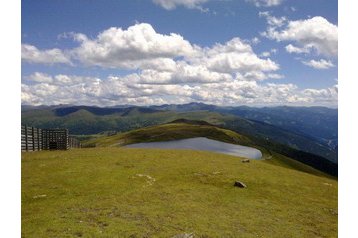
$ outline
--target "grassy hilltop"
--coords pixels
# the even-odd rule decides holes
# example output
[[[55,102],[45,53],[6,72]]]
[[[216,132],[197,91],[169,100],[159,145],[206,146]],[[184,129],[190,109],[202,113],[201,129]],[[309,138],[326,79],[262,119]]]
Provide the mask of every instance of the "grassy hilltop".
[[[212,139],[230,143],[253,144],[253,142],[247,137],[226,129],[220,128],[212,125],[204,121],[192,121],[183,119],[181,120],[177,120],[173,122],[156,126],[146,127],[131,131],[110,136],[101,136],[84,142],[83,145],[93,145],[101,147],[106,146],[121,146],[129,144],[144,142],[166,141],[198,137],[205,137]]]
[[[288,163],[289,159],[275,154],[271,160],[253,161],[249,163],[242,163],[240,158],[227,155],[199,151],[109,148],[76,149],[65,151],[46,151],[22,154],[22,237],[172,237],[178,234],[193,233],[199,237],[337,237],[337,180],[312,169],[305,172],[297,170],[299,162]],[[245,190],[233,186],[234,180],[240,180],[248,186]]]
[[[96,136],[83,142],[84,146],[111,147],[116,146],[116,147],[134,143],[147,142],[163,141],[183,139],[195,137],[205,137],[212,139],[229,143],[250,146],[259,149],[263,154],[263,158],[271,158],[274,152],[284,155],[332,175],[337,175],[338,170],[337,165],[321,157],[311,154],[296,150],[292,148],[278,144],[265,140],[261,140],[257,138],[244,136],[228,129],[220,128],[203,121],[179,119],[170,123],[154,126],[146,127],[131,131],[110,136],[103,135]]]
[[[66,151],[47,151],[22,153],[22,237],[172,237],[176,235],[193,233],[197,237],[337,237],[337,179],[300,162],[282,155],[258,144],[255,140],[226,129],[220,128],[203,121],[191,121],[182,119],[163,125],[148,127],[110,136],[100,136],[88,140],[84,144],[97,146],[93,148],[74,149]],[[229,143],[253,146],[262,151],[264,160],[253,160],[249,163],[242,163],[242,158],[210,152],[184,150],[136,149],[120,147],[127,144],[142,142],[174,140],[201,136]],[[244,189],[232,186],[237,179],[248,186]]]

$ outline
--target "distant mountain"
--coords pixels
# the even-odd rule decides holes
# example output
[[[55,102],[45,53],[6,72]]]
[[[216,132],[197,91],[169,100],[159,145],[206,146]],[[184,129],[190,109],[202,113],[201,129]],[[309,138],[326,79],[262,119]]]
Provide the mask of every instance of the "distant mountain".
[[[88,106],[54,106],[22,107],[22,124],[42,128],[68,128],[71,134],[84,135],[95,134],[107,131],[123,132],[144,127],[166,123],[179,119],[205,121],[211,124],[232,130],[249,137],[254,137],[263,142],[270,141],[324,157],[337,163],[338,154],[336,145],[338,140],[337,133],[337,110],[317,107],[311,108],[280,107],[268,108],[234,107],[221,107],[199,103],[192,103],[180,105],[169,105],[142,107],[135,106],[125,107],[109,107],[105,108]]]
[[[246,107],[226,108],[222,108],[215,110],[218,111],[228,113],[252,120],[259,121],[292,131],[303,135],[312,137],[316,139],[320,142],[329,146],[334,149],[338,144],[338,110],[324,107],[289,107],[286,106],[282,107],[276,107],[252,108]]]
[[[181,112],[195,111],[204,110],[212,111],[216,111],[221,108],[220,107],[213,105],[208,105],[208,104],[192,102],[193,103],[183,104],[166,104],[158,106],[151,106],[149,107],[158,110],[167,110]]]
[[[260,107],[262,108],[245,106],[231,107],[222,107],[213,105],[209,105],[201,103],[188,103],[190,104],[154,106],[150,107],[159,110],[173,110],[179,112],[187,112],[191,111],[204,110],[235,115],[244,118],[255,121],[262,122],[295,132],[304,136],[311,137],[333,149],[337,149],[338,143],[338,109],[322,107],[290,107],[286,106],[270,107]]]
[[[65,116],[78,111],[81,110],[85,110],[95,115],[101,116],[114,114],[118,114],[124,116],[143,113],[153,113],[158,111],[156,110],[151,108],[133,107],[135,106],[127,107],[103,108],[99,107],[89,106],[71,106],[69,107],[62,107],[53,109],[54,113],[58,116]]]

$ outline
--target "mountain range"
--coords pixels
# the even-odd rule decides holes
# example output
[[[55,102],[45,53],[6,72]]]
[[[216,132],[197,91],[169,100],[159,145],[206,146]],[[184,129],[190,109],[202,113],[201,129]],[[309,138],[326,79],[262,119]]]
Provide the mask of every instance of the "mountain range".
[[[200,103],[187,103],[189,104],[155,105],[146,107],[129,105],[109,107],[62,105],[46,106],[22,106],[22,124],[42,128],[68,128],[72,135],[91,135],[108,131],[123,132],[144,127],[166,123],[179,119],[196,120],[205,121],[219,127],[229,129],[252,138],[261,143],[284,150],[288,148],[323,157],[335,163],[338,161],[338,109],[322,107],[290,107],[286,106],[272,107],[249,107],[245,106],[231,107],[225,107]]]

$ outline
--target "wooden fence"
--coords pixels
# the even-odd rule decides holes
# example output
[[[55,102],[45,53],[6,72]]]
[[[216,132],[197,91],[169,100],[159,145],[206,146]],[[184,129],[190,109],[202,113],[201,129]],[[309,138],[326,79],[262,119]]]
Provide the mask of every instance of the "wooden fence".
[[[68,130],[66,129],[43,129],[42,131],[43,145],[43,149],[46,150],[65,150],[69,149],[68,136]]]
[[[81,148],[82,146],[79,140],[73,137],[69,136],[69,141],[68,139],[69,147],[72,148]]]
[[[21,150],[24,151],[37,151],[42,150],[43,146],[42,145],[42,130],[38,128],[31,127],[25,126],[21,126]]]
[[[52,150],[66,150],[70,148],[80,148],[81,144],[76,138],[69,136],[68,129],[42,129],[31,127],[25,126],[21,126],[21,151],[29,151]]]

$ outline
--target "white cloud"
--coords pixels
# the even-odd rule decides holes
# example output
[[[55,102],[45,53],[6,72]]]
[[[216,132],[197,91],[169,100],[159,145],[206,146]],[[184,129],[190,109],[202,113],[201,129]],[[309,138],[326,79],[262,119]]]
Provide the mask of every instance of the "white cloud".
[[[266,32],[262,34],[270,39],[274,39],[278,41],[291,41],[295,42],[298,46],[288,45],[286,48],[287,51],[295,53],[311,52],[313,49],[318,55],[322,55],[328,57],[336,57],[338,53],[338,27],[330,22],[328,22],[325,18],[318,16],[312,18],[304,20],[290,21],[284,27],[280,29],[275,26],[269,26]]]
[[[284,78],[284,75],[278,74],[268,74],[268,78],[275,79],[280,79]]]
[[[222,82],[232,80],[232,76],[230,74],[226,73],[210,71],[208,68],[203,65],[189,65],[185,63],[180,63],[182,64],[178,64],[178,66],[177,70],[173,73],[172,78],[173,82],[178,83],[205,83]]]
[[[154,3],[162,7],[167,10],[172,10],[179,6],[183,6],[190,9],[198,9],[203,11],[207,11],[201,5],[209,0],[152,0]]]
[[[260,55],[260,56],[264,57],[268,57],[272,54],[270,52],[266,51],[264,53],[263,51]]]
[[[308,48],[301,48],[294,46],[291,44],[290,44],[285,47],[285,48],[288,53],[309,53],[310,49]]]
[[[251,43],[255,45],[261,42],[259,38],[257,37],[255,37],[251,39]]]
[[[142,23],[130,27],[126,30],[113,27],[106,30],[101,33],[93,40],[89,39],[81,34],[81,45],[77,48],[73,50],[74,55],[82,62],[88,65],[94,65],[103,67],[132,69],[141,68],[149,68],[157,66],[164,68],[172,68],[174,64],[172,58],[194,54],[196,47],[192,45],[180,35],[172,33],[169,35],[163,35],[156,32],[150,24]]]
[[[277,54],[278,50],[276,48],[272,48],[270,51],[271,53],[276,54]]]
[[[284,0],[246,0],[246,2],[248,2],[252,3],[257,7],[271,7],[280,5],[283,1]]]
[[[319,59],[321,60],[314,60],[306,61],[302,61],[302,63],[308,66],[312,67],[316,69],[326,69],[334,67],[335,66],[329,59],[328,61],[323,59]]]
[[[150,24],[144,23],[139,23],[125,29],[113,27],[105,30],[92,39],[81,33],[65,33],[58,36],[61,38],[72,38],[80,45],[66,50],[67,54],[74,63],[91,67],[95,66],[103,68],[107,68],[144,71],[142,75],[156,75],[156,82],[163,84],[172,84],[176,82],[205,83],[210,83],[218,81],[231,80],[237,79],[242,80],[263,80],[268,78],[267,73],[278,70],[280,65],[268,58],[270,53],[265,53],[264,59],[256,55],[251,46],[249,41],[242,40],[237,37],[221,44],[217,43],[210,47],[203,48],[199,46],[192,44],[180,35],[175,33],[165,34],[157,33]],[[24,49],[36,49],[40,55],[49,55],[47,51],[39,51],[33,46],[24,45]],[[37,79],[34,75],[32,81],[51,80],[41,75],[37,75]],[[60,62],[58,54],[58,57],[52,58],[53,62]],[[147,76],[147,80],[152,81],[154,77]],[[69,58],[65,58],[64,62],[71,62]],[[46,60],[37,60],[38,64]],[[29,54],[22,54],[25,56]]]
[[[229,77],[236,78],[240,78],[240,80],[263,80],[269,78],[265,73],[279,70],[279,65],[267,57],[263,59],[257,56],[248,42],[237,37],[229,41],[222,44],[216,44],[211,47],[203,48],[192,44],[181,36],[177,34],[172,33],[168,35],[157,33],[150,24],[142,23],[130,27],[125,30],[113,27],[101,32],[98,36],[93,39],[89,39],[86,35],[72,33],[66,34],[66,38],[70,36],[79,42],[80,46],[68,51],[76,60],[87,66],[98,66],[103,68],[134,69],[143,71],[143,75],[147,75],[147,81],[156,81],[161,84],[168,84],[178,82],[184,82],[211,83],[217,81],[228,80]],[[156,77],[149,77],[149,75],[155,75]]]
[[[78,47],[66,50],[66,56],[72,56],[71,61],[91,67],[137,70],[135,72],[122,76],[110,76],[106,78],[88,77],[62,74],[52,75],[36,72],[24,78],[22,86],[22,102],[26,104],[72,104],[101,105],[136,104],[141,105],[171,103],[183,103],[195,101],[224,105],[250,104],[261,105],[293,104],[298,105],[307,103],[316,104],[318,99],[327,105],[336,104],[336,95],[328,89],[299,90],[294,84],[268,84],[262,80],[271,79],[280,79],[285,77],[278,72],[280,66],[268,57],[277,52],[276,48],[266,52],[264,58],[256,54],[250,45],[251,41],[246,41],[236,37],[224,43],[218,43],[208,47],[202,47],[192,44],[181,36],[177,34],[161,34],[156,32],[150,24],[143,23],[132,26],[127,29],[115,28],[110,28],[100,33],[92,39],[81,33],[71,33],[62,37],[71,37],[78,43]]]
[[[153,82],[147,81],[144,71],[142,75],[136,73],[124,76],[110,76],[104,79],[92,77],[86,77],[70,75],[60,75],[48,76],[55,80],[50,83],[40,82],[36,84],[22,84],[22,103],[35,105],[44,104],[76,104],[109,106],[121,104],[131,104],[144,105],[170,103],[185,103],[195,101],[200,101],[220,105],[237,105],[241,104],[264,105],[280,105],[284,104],[297,105],[317,104],[322,105],[336,105],[338,92],[337,87],[322,89],[310,89],[300,90],[295,84],[261,84],[256,81],[234,80],[227,80],[201,84],[200,83],[176,82],[176,84],[160,84]],[[60,84],[64,79],[67,84]]]
[[[32,74],[25,78],[28,80],[36,83],[49,83],[53,82],[53,80],[52,76],[49,75],[44,73],[38,72],[36,72]]]
[[[270,59],[262,59],[257,56],[253,51],[251,46],[243,41],[239,38],[234,38],[224,44],[217,44],[210,48],[203,49],[198,57],[193,57],[192,62],[204,65],[209,69],[216,72],[225,73],[229,73],[239,75],[261,75],[256,79],[261,81],[263,72],[275,71],[279,69],[279,65]]]
[[[334,85],[333,87],[322,89],[304,89],[302,93],[308,98],[314,98],[316,102],[324,105],[325,104],[330,103],[333,101],[338,101],[338,85]]]
[[[287,18],[285,17],[284,16],[279,18],[271,15],[270,12],[266,11],[262,12],[259,12],[259,17],[265,17],[267,21],[267,22],[270,26],[279,27],[283,26],[287,21]]]
[[[58,63],[67,64],[71,65],[71,62],[68,56],[65,55],[61,50],[56,48],[47,50],[40,50],[34,46],[27,44],[22,44],[21,47],[21,57],[24,62],[32,63],[47,64],[53,64]]]
[[[74,85],[86,82],[86,83],[91,82],[96,82],[100,81],[100,79],[91,77],[78,76],[59,74],[55,76],[52,76],[45,73],[38,72],[34,72],[34,73],[30,75],[25,77],[24,79],[30,81],[31,83],[38,84],[44,84],[60,86],[69,85]]]

